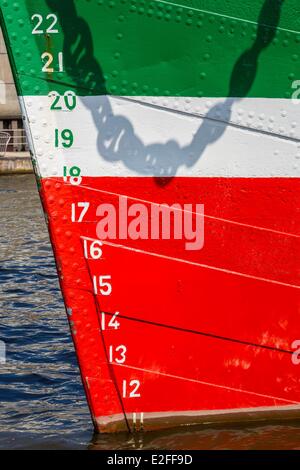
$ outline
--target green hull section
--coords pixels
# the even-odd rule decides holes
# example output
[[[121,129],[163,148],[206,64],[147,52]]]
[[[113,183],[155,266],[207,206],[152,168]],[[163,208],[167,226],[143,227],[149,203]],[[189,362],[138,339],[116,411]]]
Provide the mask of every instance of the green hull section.
[[[103,94],[137,96],[243,97],[291,98],[293,92],[292,83],[299,78],[300,16],[296,14],[300,9],[297,1],[259,0],[252,1],[190,0],[181,1],[179,6],[169,1],[119,0],[62,1],[50,0],[42,2],[38,13],[33,0],[14,1],[0,0],[6,22],[8,35],[15,54],[15,64],[22,95],[46,95],[53,90],[60,92],[74,88],[80,96]],[[42,71],[48,57],[41,58],[46,51],[53,55],[52,71],[46,74]],[[59,63],[58,56],[63,52],[63,63]],[[54,15],[59,19],[51,28]],[[34,28],[43,34],[31,34]],[[38,14],[43,16],[43,23],[39,22]],[[64,34],[52,34],[57,29]]]

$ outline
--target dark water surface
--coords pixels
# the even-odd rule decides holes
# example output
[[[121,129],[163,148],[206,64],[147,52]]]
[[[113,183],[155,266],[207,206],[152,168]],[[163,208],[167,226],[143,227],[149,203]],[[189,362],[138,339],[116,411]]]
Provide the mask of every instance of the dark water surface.
[[[153,449],[300,449],[300,423],[267,424],[242,426],[186,427],[174,431],[149,433],[138,436],[133,436],[126,434],[102,436],[93,436],[93,429],[84,395],[58,283],[51,248],[34,178],[30,176],[0,177],[0,339],[7,345],[7,361],[5,365],[0,364],[0,448],[29,449],[47,449],[51,448],[66,449],[134,449],[138,448]]]

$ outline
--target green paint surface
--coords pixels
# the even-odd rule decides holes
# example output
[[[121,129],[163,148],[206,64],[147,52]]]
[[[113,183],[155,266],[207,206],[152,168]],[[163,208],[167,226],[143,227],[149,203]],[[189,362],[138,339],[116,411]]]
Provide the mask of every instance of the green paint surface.
[[[20,95],[45,95],[54,90],[61,93],[70,89],[76,90],[78,95],[97,95],[101,94],[124,95],[211,97],[243,97],[292,98],[292,82],[300,78],[300,14],[299,0],[182,0],[178,2],[142,0],[69,0],[0,0],[7,44],[10,44],[11,58],[15,65],[15,75]],[[31,20],[33,13],[44,16],[57,14],[59,34],[32,35],[32,30],[36,22]],[[43,62],[40,56],[45,52],[52,53],[54,73],[42,72]],[[58,72],[58,52],[63,52],[64,72]],[[45,21],[40,27],[50,25],[51,21]]]

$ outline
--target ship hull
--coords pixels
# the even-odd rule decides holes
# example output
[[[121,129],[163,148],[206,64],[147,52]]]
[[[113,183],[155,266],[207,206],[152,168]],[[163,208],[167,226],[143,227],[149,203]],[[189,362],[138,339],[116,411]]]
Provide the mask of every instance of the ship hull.
[[[292,253],[298,252],[299,240],[291,231],[295,229],[293,215],[288,219],[292,225],[287,225],[286,211],[279,211],[282,194],[289,195],[288,208],[292,209],[300,183],[299,179],[174,178],[160,186],[151,178],[99,178],[84,178],[77,193],[77,201],[89,201],[90,205],[86,216],[76,233],[68,213],[74,195],[72,186],[57,178],[42,179],[42,193],[46,211],[50,216],[50,229],[60,273],[62,290],[72,319],[74,341],[80,358],[86,352],[81,369],[88,392],[95,407],[93,411],[97,429],[109,431],[125,429],[152,429],[186,423],[299,416],[298,381],[293,360],[298,355],[294,344],[298,321],[299,290],[296,278],[297,264]],[[87,259],[84,254],[97,239],[97,223],[102,220],[96,210],[104,204],[111,204],[120,214],[120,198],[126,201],[127,212],[137,203],[149,208],[153,205],[184,203],[187,199],[194,207],[199,200],[205,201],[205,241],[203,249],[187,251],[183,240],[132,240],[128,235],[121,240],[117,229],[115,239],[102,240],[103,257],[99,260]],[[101,275],[109,275],[113,281],[113,290],[108,297],[95,290],[94,279]],[[126,363],[109,362],[110,347],[126,346]],[[124,382],[139,386],[135,397],[122,397]],[[117,329],[108,325],[116,313],[119,325]],[[260,263],[253,263],[253,253],[261,253]],[[116,413],[121,402],[128,422],[122,412]],[[268,227],[263,225],[268,219]]]

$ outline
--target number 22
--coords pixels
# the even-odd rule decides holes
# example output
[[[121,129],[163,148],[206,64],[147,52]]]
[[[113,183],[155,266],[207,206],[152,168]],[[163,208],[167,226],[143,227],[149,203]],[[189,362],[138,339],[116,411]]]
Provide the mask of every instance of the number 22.
[[[31,18],[32,22],[36,19],[37,19],[37,23],[34,27],[31,34],[35,34],[39,35],[44,34],[45,31],[47,34],[55,34],[59,33],[58,29],[53,29],[57,23],[58,19],[56,15],[51,13],[47,15],[46,20],[53,20],[46,30],[38,29],[42,24],[44,20],[43,16],[39,14],[34,14]]]

